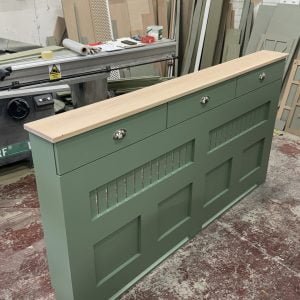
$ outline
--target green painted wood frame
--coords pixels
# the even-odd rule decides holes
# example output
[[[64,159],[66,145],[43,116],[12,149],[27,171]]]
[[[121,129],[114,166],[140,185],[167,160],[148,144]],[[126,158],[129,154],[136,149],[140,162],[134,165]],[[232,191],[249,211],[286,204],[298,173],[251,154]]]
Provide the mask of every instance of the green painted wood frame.
[[[231,90],[222,89],[218,92],[226,101],[221,101],[216,105],[195,115],[187,114],[184,119],[168,123],[174,111],[169,109],[176,101],[167,104],[167,109],[154,108],[150,112],[165,112],[165,127],[153,133],[117,149],[98,158],[85,161],[79,166],[67,169],[65,173],[59,173],[58,164],[60,152],[55,151],[56,146],[30,133],[34,161],[51,278],[58,300],[107,299],[115,299],[135,282],[196,234],[227,209],[254,189],[265,180],[284,63],[280,61],[266,68],[272,70],[272,76],[263,84],[259,81],[249,89],[243,88],[244,79],[256,78],[261,70],[255,70],[248,74],[233,79],[235,95],[231,96]],[[160,124],[161,114],[154,113],[152,122]],[[89,149],[91,143],[87,142],[84,148]],[[223,84],[216,84],[216,90]],[[190,96],[186,96],[187,104]]]

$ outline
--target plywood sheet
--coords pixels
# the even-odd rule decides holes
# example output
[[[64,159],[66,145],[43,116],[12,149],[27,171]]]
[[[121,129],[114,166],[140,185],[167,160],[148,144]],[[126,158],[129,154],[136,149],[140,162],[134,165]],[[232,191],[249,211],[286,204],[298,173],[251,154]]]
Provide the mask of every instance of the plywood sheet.
[[[79,36],[77,27],[77,23],[75,11],[75,4],[74,0],[62,0],[62,4],[64,16],[66,24],[68,36],[71,39],[77,41],[79,41]]]
[[[157,1],[151,0],[109,0],[109,5],[113,27],[116,34],[115,38],[118,37],[122,37],[138,35],[145,35],[147,26],[155,25],[157,20],[157,13],[154,9],[158,5]]]
[[[169,1],[167,0],[157,0],[157,4],[158,20],[158,25],[164,26],[163,27],[163,36],[164,38],[168,38],[169,36]]]
[[[66,32],[66,26],[65,19],[62,17],[57,17],[57,19],[54,30],[53,35],[54,39],[55,37],[56,45],[62,45],[62,42],[65,36]]]
[[[126,0],[109,0],[109,5],[112,23],[113,30],[113,34],[114,38],[118,38],[131,36],[130,35],[130,21],[128,8]]]
[[[286,55],[281,53],[265,51],[261,51],[235,60],[180,77],[127,94],[86,106],[82,107],[78,109],[30,123],[25,124],[25,129],[51,142],[57,142],[105,125],[160,105],[219,83],[236,77],[274,62],[285,59]]]
[[[79,39],[79,42],[86,44],[88,43],[92,43],[96,42],[95,34],[95,30],[93,25],[91,12],[90,1],[87,1],[75,0],[75,14],[77,22],[77,27]]]
[[[62,0],[66,24],[69,38],[78,41],[82,43],[91,43],[101,41],[111,40],[113,36],[112,35],[112,29],[110,16],[108,8],[108,0],[90,0],[86,1],[78,0]]]
[[[131,31],[131,35],[140,35],[145,34],[147,26],[154,25],[155,20],[154,15],[153,4],[151,0],[127,0],[130,21]]]

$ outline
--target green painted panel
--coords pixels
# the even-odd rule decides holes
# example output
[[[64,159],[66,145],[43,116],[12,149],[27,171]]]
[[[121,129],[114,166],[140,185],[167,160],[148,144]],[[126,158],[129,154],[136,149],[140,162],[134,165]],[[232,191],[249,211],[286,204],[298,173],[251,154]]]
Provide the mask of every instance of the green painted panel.
[[[158,205],[158,233],[159,239],[161,239],[168,234],[173,231],[183,222],[190,217],[191,198],[192,192],[192,187],[193,186],[189,185],[175,194],[166,199],[162,200]]]
[[[205,189],[204,207],[208,206],[210,204],[228,191],[231,175],[231,167],[232,163],[231,159],[217,166],[206,174]]]
[[[241,76],[237,79],[237,88],[236,95],[239,96],[248,92],[252,91],[272,82],[282,78],[282,70],[284,62],[281,62],[283,61],[264,67]],[[260,76],[264,73],[266,77],[262,80],[260,80]]]
[[[100,285],[109,278],[116,272],[125,267],[139,256],[141,249],[140,241],[141,237],[140,225],[140,217],[139,217],[126,224],[111,234],[103,240],[94,245],[95,259],[96,276],[97,284]]]
[[[220,146],[228,142],[233,139],[237,138],[246,131],[258,126],[268,119],[269,109],[270,102],[268,102],[246,113],[245,113],[238,117],[214,129],[209,133],[210,139],[209,148],[211,151]]]
[[[264,181],[270,148],[274,124],[276,107],[281,84],[280,79],[265,86],[231,101],[225,107],[219,107],[203,116],[203,122],[207,123],[206,128],[209,142],[206,146],[206,153],[203,158],[201,171],[204,175],[205,184],[203,184],[202,199],[203,210],[202,215],[203,224],[208,224],[234,202],[244,193],[248,190]],[[209,121],[214,118],[214,122]],[[244,180],[240,181],[243,176]]]
[[[111,182],[107,185],[107,198],[108,206],[109,208],[114,207],[117,203],[118,199],[117,192],[117,181],[115,180]]]
[[[142,191],[150,186],[150,184],[155,184],[159,180],[163,179],[166,176],[170,175],[171,172],[175,172],[179,170],[179,168],[185,167],[188,163],[192,162],[193,142],[189,142],[143,165],[105,184],[90,192],[90,199],[92,211],[92,216],[96,216],[105,212],[112,207],[126,200],[133,195]],[[182,153],[181,161],[177,160],[174,165],[174,156],[176,160],[176,152],[180,160],[180,154]],[[169,167],[167,171],[167,157],[169,157]],[[187,148],[190,153],[187,154]]]
[[[164,178],[166,175],[166,155],[164,155],[160,157],[158,161],[158,168],[159,170],[158,175],[159,179]]]
[[[47,257],[52,285],[56,292],[56,298],[59,299],[71,300],[77,298],[74,294],[72,282],[71,267],[69,257],[67,231],[68,226],[65,222],[64,211],[64,199],[62,198],[60,177],[56,176],[56,171],[54,153],[52,144],[36,136],[29,134],[33,157],[40,207],[42,221],[45,241],[47,249]]]
[[[64,197],[72,198],[73,202],[65,205],[73,208],[66,215],[67,223],[70,222],[69,235],[70,255],[73,259],[72,266],[72,273],[78,275],[73,277],[74,285],[87,295],[109,297],[123,286],[132,280],[144,269],[152,264],[164,254],[171,250],[179,242],[190,235],[192,223],[188,220],[182,224],[177,224],[173,230],[172,242],[160,244],[158,232],[159,202],[163,199],[171,199],[173,194],[183,190],[185,186],[191,186],[196,170],[195,165],[189,165],[170,176],[166,177],[142,192],[134,195],[97,218],[93,218],[92,223],[86,213],[86,200],[89,188],[88,186],[63,191]],[[64,176],[64,186],[80,181],[81,173],[76,176],[71,173]],[[192,191],[190,187],[190,196],[189,200],[191,205],[192,200],[199,199]],[[87,173],[88,168],[83,167],[85,176],[94,174],[91,168]],[[137,223],[139,223],[139,236],[140,248],[137,248]],[[85,279],[86,273],[90,279],[89,284]],[[175,207],[173,211],[179,213],[179,209]],[[80,217],[80,222],[73,221]],[[175,205],[182,205],[174,201]],[[111,161],[112,157],[105,160]],[[87,249],[93,248],[92,252]]]
[[[195,116],[205,112],[222,104],[234,98],[235,96],[236,80],[231,80],[220,84],[206,89],[195,93],[183,98],[176,101],[172,101],[168,106],[168,127],[172,126],[187,119]],[[207,104],[202,104],[201,101],[203,97],[209,97]]]
[[[271,69],[279,72],[269,83],[252,85],[253,71],[248,78],[252,90],[245,93],[246,81],[240,87],[244,94],[235,98],[236,79],[233,79],[233,96],[229,100],[228,82],[212,87],[215,92],[211,99],[218,99],[215,106],[202,110],[195,110],[195,94],[186,97],[173,111],[170,107],[177,101],[169,103],[168,115],[171,127],[166,128],[166,106],[152,110],[141,119],[129,118],[122,121],[135,130],[137,138],[124,146],[111,145],[105,146],[106,138],[111,136],[104,129],[96,143],[93,135],[80,135],[60,148],[32,135],[31,137],[47,250],[51,277],[58,300],[107,299],[116,297],[173,251],[197,233],[206,225],[265,180],[281,83],[279,67],[277,63]],[[92,149],[96,144],[91,156],[82,155],[77,163],[79,149]],[[72,144],[75,155],[64,163],[70,152]],[[163,116],[162,125],[152,125],[161,121],[159,116]],[[62,170],[69,170],[60,176]],[[282,62],[281,74],[284,66]]]
[[[241,168],[241,180],[243,180],[250,175],[257,169],[261,166],[262,158],[262,152],[264,145],[264,139],[257,142],[249,147],[243,151],[242,155]]]
[[[165,105],[159,107],[133,116],[125,119],[91,131],[55,144],[55,152],[58,174],[63,174],[102,157],[112,152],[119,150],[166,128],[166,110],[167,106]],[[126,129],[127,133],[124,139],[117,141],[113,139],[113,133],[119,129]]]

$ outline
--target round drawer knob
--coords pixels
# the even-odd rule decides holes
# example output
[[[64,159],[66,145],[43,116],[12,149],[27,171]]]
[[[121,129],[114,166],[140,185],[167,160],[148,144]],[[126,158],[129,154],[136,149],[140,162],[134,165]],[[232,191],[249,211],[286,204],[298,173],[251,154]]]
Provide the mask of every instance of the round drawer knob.
[[[116,140],[121,140],[126,136],[127,132],[127,130],[125,129],[119,129],[115,131],[113,135],[113,139]]]
[[[266,78],[266,73],[262,72],[264,73],[259,74],[259,80],[262,81]]]
[[[207,104],[209,102],[210,98],[209,96],[203,96],[200,101],[201,104]]]

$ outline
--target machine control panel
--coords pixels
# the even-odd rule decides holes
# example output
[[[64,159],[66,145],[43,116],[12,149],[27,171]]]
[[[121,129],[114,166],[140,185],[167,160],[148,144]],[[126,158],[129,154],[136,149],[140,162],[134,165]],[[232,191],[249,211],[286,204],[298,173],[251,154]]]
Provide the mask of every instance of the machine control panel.
[[[52,94],[42,94],[44,95],[40,95],[33,97],[35,103],[37,107],[45,106],[51,104],[51,106],[54,102]]]

